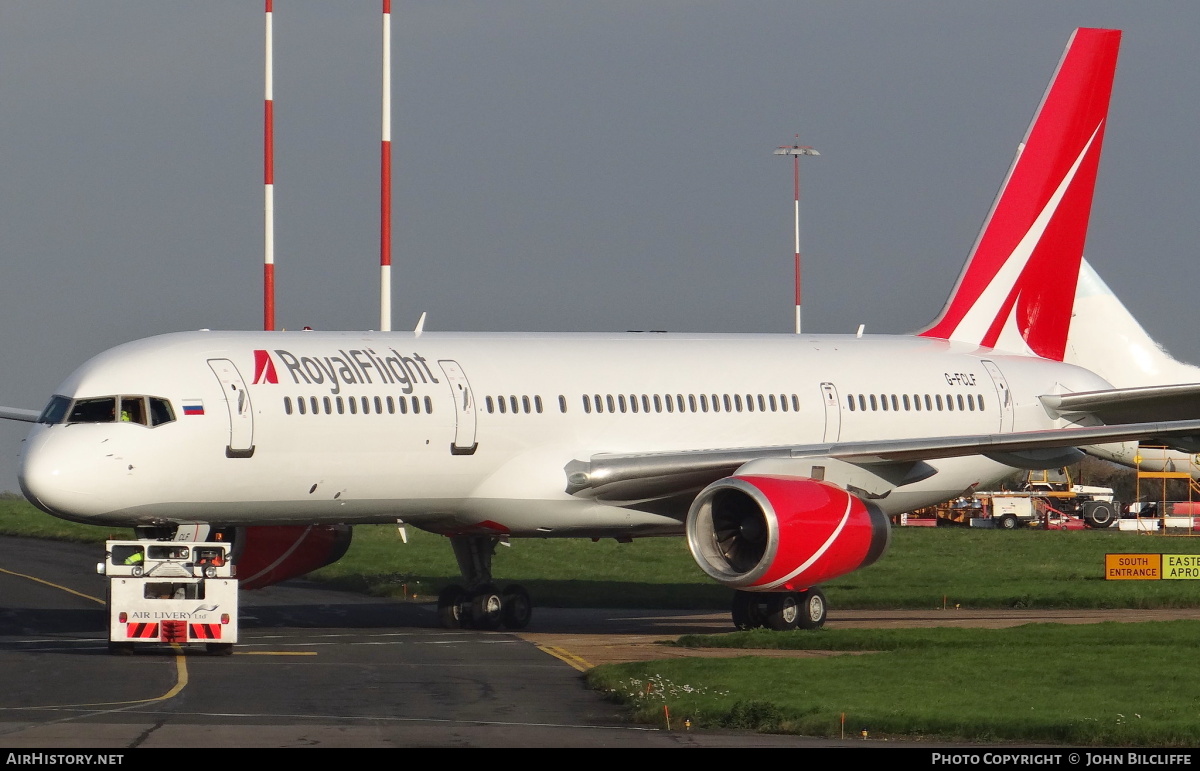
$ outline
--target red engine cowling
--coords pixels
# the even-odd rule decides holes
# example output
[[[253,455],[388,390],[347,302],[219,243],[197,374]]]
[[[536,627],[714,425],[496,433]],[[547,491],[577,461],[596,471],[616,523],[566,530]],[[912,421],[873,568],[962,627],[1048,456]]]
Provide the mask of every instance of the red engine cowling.
[[[830,483],[809,479],[767,476],[735,476],[716,481],[701,492],[691,506],[687,520],[688,544],[695,560],[708,575],[727,586],[750,591],[799,591],[876,562],[891,541],[889,521],[879,508]]]
[[[234,534],[233,562],[236,567],[240,589],[258,589],[300,576],[336,561],[345,555],[351,541],[352,529],[346,525],[308,526],[259,526],[239,527]]]

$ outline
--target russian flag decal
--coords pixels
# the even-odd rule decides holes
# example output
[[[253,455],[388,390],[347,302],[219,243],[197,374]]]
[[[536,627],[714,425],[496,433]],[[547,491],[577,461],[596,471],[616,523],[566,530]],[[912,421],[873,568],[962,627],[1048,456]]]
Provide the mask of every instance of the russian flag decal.
[[[196,400],[184,400],[182,405],[184,416],[202,415],[205,414],[204,408],[202,400],[194,399]]]

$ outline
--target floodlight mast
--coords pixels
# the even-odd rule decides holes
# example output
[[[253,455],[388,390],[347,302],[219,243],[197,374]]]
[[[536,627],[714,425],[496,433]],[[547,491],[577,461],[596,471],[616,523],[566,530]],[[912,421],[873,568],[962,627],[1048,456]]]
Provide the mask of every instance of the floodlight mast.
[[[794,174],[795,220],[794,235],[795,250],[794,265],[795,328],[795,334],[801,334],[801,262],[800,239],[800,188],[799,161],[801,156],[817,156],[821,154],[810,146],[801,146],[797,144],[790,146],[782,146],[775,150],[774,155],[793,156]]]
[[[273,5],[272,0],[265,0],[264,138],[264,277],[263,281],[264,297],[264,316],[263,327],[265,331],[273,331],[275,327],[275,290],[273,172],[273,41],[272,27]]]
[[[391,283],[392,247],[391,114],[391,0],[382,0],[383,21],[382,110],[381,172],[380,282],[380,331],[392,331],[392,290]]]

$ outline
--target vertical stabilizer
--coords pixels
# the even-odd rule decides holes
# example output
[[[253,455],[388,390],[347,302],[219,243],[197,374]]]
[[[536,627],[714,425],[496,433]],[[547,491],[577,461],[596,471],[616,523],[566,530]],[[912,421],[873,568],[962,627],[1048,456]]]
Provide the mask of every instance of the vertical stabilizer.
[[[1082,366],[1095,372],[1118,388],[1200,382],[1200,368],[1176,360],[1152,338],[1085,260],[1079,274],[1069,335],[1064,361]]]
[[[948,302],[937,320],[920,335],[966,342],[1058,360],[1064,358],[1078,273],[1082,258],[1121,34],[1118,30],[1079,29],[1074,32]]]

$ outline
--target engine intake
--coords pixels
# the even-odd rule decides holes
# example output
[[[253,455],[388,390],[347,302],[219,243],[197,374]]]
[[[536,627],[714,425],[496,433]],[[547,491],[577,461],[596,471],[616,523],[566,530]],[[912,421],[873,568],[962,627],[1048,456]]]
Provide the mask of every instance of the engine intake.
[[[689,511],[686,527],[689,547],[697,563],[709,576],[723,584],[740,589],[764,591],[799,591],[874,563],[885,552],[890,540],[889,520],[878,507],[830,483],[804,478],[747,475],[729,477],[711,484],[696,497]]]

